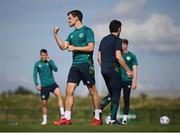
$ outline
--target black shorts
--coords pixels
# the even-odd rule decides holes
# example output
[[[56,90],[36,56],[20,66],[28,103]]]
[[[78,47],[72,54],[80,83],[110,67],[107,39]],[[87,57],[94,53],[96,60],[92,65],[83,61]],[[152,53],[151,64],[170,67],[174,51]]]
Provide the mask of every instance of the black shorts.
[[[130,81],[122,80],[122,88],[125,89],[131,89],[131,87],[132,81]]]
[[[44,100],[48,100],[50,92],[52,92],[53,93],[55,89],[59,87],[57,84],[53,84],[53,85],[46,87],[42,87],[41,92],[41,99]]]
[[[68,83],[76,83],[78,86],[81,80],[82,80],[85,86],[86,84],[89,87],[93,86],[95,83],[95,74],[94,67],[92,63],[82,63],[84,64],[80,64],[76,66],[71,66],[68,76],[67,84]]]

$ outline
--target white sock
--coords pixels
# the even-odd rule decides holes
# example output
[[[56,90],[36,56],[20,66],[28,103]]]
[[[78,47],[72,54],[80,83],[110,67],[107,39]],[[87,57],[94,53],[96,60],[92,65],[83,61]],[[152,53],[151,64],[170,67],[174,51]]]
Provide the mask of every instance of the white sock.
[[[47,114],[43,114],[43,121],[47,122]]]
[[[101,110],[99,109],[95,109],[95,119],[100,120],[100,114]]]
[[[65,118],[68,120],[72,119],[71,118],[71,111],[65,111]]]
[[[64,107],[60,107],[60,113],[61,117],[64,117],[65,113],[64,111]]]
[[[128,115],[124,115],[123,117],[124,118],[122,119],[127,121]]]

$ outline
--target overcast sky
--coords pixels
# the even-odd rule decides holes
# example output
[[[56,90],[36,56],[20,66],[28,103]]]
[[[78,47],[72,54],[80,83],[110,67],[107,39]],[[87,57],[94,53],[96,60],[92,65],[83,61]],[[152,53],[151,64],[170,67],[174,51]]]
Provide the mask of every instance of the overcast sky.
[[[60,26],[60,32],[59,34],[64,41],[69,33],[75,29],[68,27],[67,18],[67,12],[74,9],[78,9],[82,11],[84,15],[83,24],[90,27],[94,30],[96,40],[94,56],[96,75],[96,81],[99,93],[101,93],[106,89],[104,85],[97,62],[97,50],[99,46],[99,41],[105,36],[109,34],[108,27],[110,20],[117,19],[122,22],[122,29],[121,38],[127,38],[129,41],[129,50],[135,53],[137,56],[139,64],[138,69],[138,87],[139,91],[146,90],[161,90],[166,89],[175,90],[180,89],[180,37],[180,0],[97,0],[32,0],[0,0],[0,83],[0,90],[15,89],[17,86],[22,85],[36,92],[33,82],[32,74],[34,64],[39,58],[39,50],[42,48],[46,48],[49,52],[50,57],[54,60],[59,69],[58,73],[54,73],[57,82],[64,92],[67,79],[68,72],[72,62],[72,55],[67,51],[60,51],[53,37],[52,30],[53,26]],[[86,95],[88,91],[82,84],[77,89],[75,94]]]

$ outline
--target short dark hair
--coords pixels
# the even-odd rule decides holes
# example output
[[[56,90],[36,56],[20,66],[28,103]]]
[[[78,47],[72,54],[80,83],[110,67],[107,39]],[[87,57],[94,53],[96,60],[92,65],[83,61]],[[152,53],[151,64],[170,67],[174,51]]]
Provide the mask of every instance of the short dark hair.
[[[117,32],[118,30],[122,25],[122,23],[121,22],[117,20],[114,20],[110,22],[109,28],[111,33],[113,32]]]
[[[71,15],[70,14],[74,17],[78,17],[78,18],[82,23],[83,16],[82,12],[78,10],[73,10],[69,12],[68,11],[67,15]]]
[[[122,43],[124,43],[128,45],[128,40],[126,39],[122,39]]]
[[[46,49],[42,49],[41,48],[40,53],[48,53]]]

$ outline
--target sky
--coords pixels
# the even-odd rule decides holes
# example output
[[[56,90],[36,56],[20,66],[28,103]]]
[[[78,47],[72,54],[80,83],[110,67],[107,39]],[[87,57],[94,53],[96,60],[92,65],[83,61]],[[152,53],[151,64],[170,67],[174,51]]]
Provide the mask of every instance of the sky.
[[[82,11],[84,16],[83,20],[83,24],[93,29],[95,36],[95,43],[94,56],[96,76],[96,84],[99,94],[106,94],[107,90],[101,75],[97,60],[97,52],[100,40],[105,36],[109,34],[108,26],[111,20],[116,19],[122,21],[122,32],[120,36],[122,38],[127,38],[129,41],[129,50],[136,54],[139,63],[138,68],[138,88],[136,92],[145,92],[150,93],[147,91],[161,92],[162,95],[167,89],[169,94],[173,93],[180,97],[180,93],[176,91],[180,89],[180,69],[180,13],[180,0],[97,0],[46,0],[0,0],[0,81],[0,92],[16,89],[21,84],[37,94],[33,81],[33,67],[35,62],[39,60],[39,53],[40,49],[45,48],[48,50],[50,56],[55,62],[59,69],[54,75],[57,82],[65,95],[65,90],[68,72],[72,62],[72,53],[67,51],[61,51],[58,47],[54,39],[52,30],[55,25],[60,27],[59,35],[64,41],[74,29],[69,27],[67,21],[67,13],[71,10],[77,9]],[[76,90],[75,94],[84,96],[88,94],[87,88],[81,84]]]

